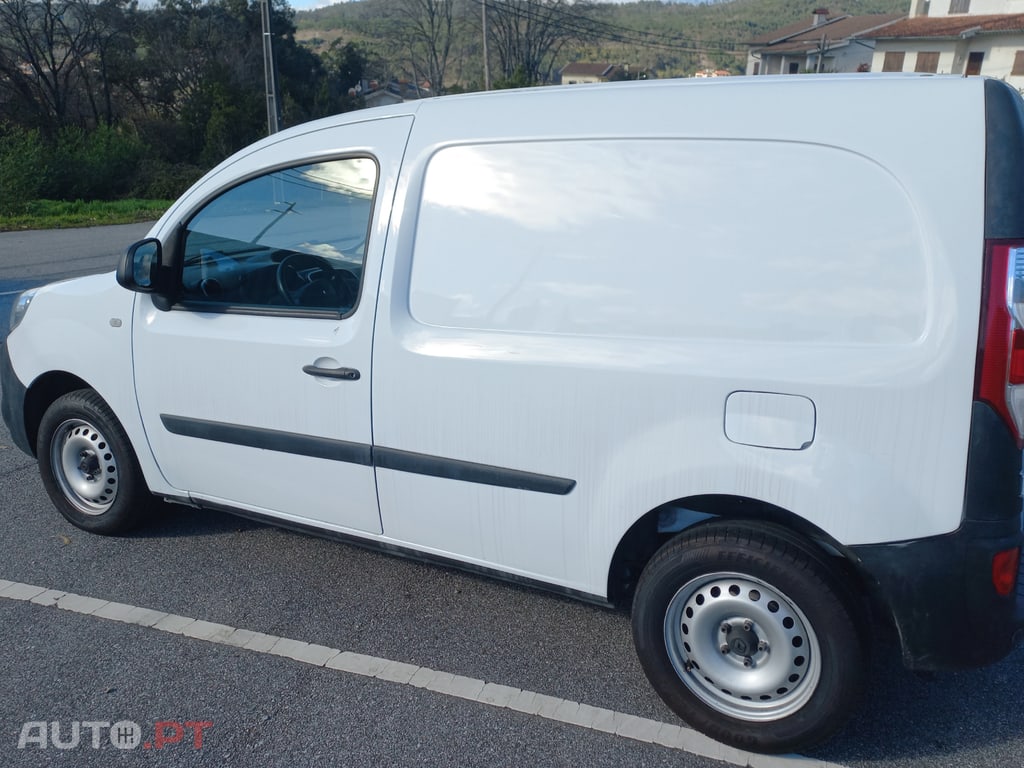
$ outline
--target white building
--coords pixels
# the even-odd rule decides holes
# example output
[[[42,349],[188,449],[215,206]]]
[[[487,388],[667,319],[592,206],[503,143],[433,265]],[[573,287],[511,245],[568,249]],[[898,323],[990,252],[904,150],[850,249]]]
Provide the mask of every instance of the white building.
[[[846,72],[867,71],[871,64],[874,42],[861,36],[903,18],[903,14],[881,14],[858,16],[831,13],[828,9],[818,8],[811,17],[762,35],[749,42],[746,75],[779,74],[795,74],[807,72]]]
[[[1003,79],[1018,89],[1024,89],[1024,0],[911,0],[910,14],[908,18],[862,36],[876,42],[871,68],[874,72],[922,72],[963,75],[985,75]]]

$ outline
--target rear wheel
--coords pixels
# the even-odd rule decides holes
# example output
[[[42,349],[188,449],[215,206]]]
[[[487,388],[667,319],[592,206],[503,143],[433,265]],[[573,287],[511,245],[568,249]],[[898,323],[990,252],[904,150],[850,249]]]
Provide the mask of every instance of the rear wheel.
[[[843,724],[859,695],[867,666],[866,630],[863,619],[842,578],[813,547],[779,527],[714,522],[672,540],[656,554],[643,572],[633,604],[633,636],[644,671],[665,702],[684,720],[715,739],[745,749],[769,753],[805,749],[824,740]]]
[[[79,528],[96,533],[113,534],[125,532],[137,526],[146,517],[152,502],[127,435],[105,402],[93,390],[76,390],[59,398],[47,409],[41,421],[37,441],[37,456],[44,485],[52,501],[63,516]]]

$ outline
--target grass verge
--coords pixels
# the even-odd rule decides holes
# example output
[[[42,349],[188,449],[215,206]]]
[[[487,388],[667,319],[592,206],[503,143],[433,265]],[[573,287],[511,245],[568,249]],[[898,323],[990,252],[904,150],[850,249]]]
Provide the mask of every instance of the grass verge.
[[[0,215],[0,231],[84,227],[133,223],[154,220],[160,217],[173,201],[166,200],[150,200],[128,199],[113,201],[65,201],[37,200],[29,202],[22,213],[10,215]]]

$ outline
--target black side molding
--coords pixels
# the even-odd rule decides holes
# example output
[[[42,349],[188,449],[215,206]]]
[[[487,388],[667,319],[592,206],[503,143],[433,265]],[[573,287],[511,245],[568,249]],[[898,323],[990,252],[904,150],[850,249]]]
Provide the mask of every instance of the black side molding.
[[[286,453],[368,466],[372,466],[372,453],[369,445],[281,431],[161,414],[161,421],[169,432],[183,436]]]
[[[161,421],[169,432],[182,436],[324,459],[486,485],[557,495],[567,495],[576,487],[576,480],[382,447],[255,427],[161,414]]]
[[[375,446],[373,451],[375,467],[461,481],[566,496],[577,485],[575,480],[463,461]]]

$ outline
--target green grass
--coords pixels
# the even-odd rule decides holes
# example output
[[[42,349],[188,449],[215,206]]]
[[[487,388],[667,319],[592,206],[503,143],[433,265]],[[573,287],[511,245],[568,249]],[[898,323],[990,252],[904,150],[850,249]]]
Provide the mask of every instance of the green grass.
[[[22,213],[9,215],[0,213],[0,231],[84,227],[133,223],[154,220],[160,217],[173,201],[166,200],[150,200],[129,199],[125,200],[84,202],[80,200],[72,202],[66,201],[38,200],[29,202]]]

